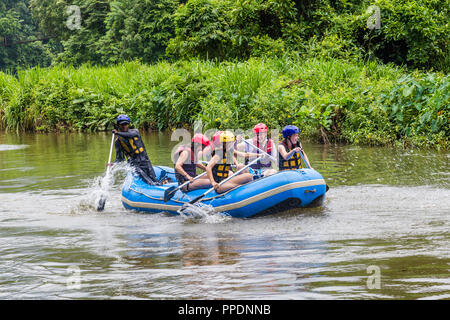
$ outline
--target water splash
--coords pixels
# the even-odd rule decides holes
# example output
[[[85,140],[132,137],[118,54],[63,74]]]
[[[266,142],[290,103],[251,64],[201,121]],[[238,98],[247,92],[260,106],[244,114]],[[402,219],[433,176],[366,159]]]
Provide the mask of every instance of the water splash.
[[[184,218],[186,223],[207,223],[211,224],[218,223],[222,223],[231,220],[232,218],[228,213],[224,212],[216,212],[213,206],[209,205],[199,202],[200,203],[193,204],[185,203],[183,211],[179,210],[180,216]]]
[[[99,204],[100,199],[104,198],[106,202],[105,209],[108,205],[108,201],[111,197],[111,190],[112,192],[117,181],[122,180],[122,176],[127,174],[132,169],[126,162],[117,164],[108,171],[104,175],[98,176],[91,180],[87,189],[80,202],[70,211],[75,213],[85,212],[90,213],[97,212],[97,208]]]

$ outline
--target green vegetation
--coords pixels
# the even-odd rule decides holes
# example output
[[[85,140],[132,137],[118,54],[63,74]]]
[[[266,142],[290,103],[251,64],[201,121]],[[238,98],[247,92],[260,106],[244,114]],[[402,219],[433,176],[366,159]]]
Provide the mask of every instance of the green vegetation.
[[[450,13],[450,0],[223,0],[9,0],[0,0],[0,39],[7,39],[8,47],[0,46],[0,70],[16,70],[17,66],[41,65],[61,63],[78,66],[84,63],[99,65],[115,64],[136,59],[146,63],[153,63],[163,59],[193,58],[226,60],[235,59],[243,61],[251,57],[281,56],[287,52],[318,56],[377,59],[385,63],[389,62],[412,69],[437,70],[448,73],[450,69],[450,26],[448,20]],[[369,9],[372,5],[380,9],[380,29],[369,29],[367,25],[373,12]],[[68,9],[72,4],[80,8],[80,29],[68,28],[67,22],[71,22],[75,12]],[[23,43],[22,39],[52,38],[49,43],[39,42]]]
[[[15,70],[21,66],[39,65],[44,66],[49,66],[55,54],[59,48],[57,43],[53,41],[48,41],[47,37],[41,33],[36,22],[32,19],[30,11],[28,7],[28,0],[0,0],[0,70]]]
[[[105,130],[119,113],[127,113],[132,117],[134,125],[143,129],[159,129],[189,126],[199,118],[207,127],[228,128],[249,128],[261,121],[273,128],[280,128],[289,123],[297,124],[307,136],[317,140],[378,145],[399,143],[422,146],[448,147],[450,134],[450,76],[437,73],[407,73],[402,69],[373,62],[359,63],[339,60],[293,57],[287,56],[280,58],[252,58],[245,62],[215,62],[195,60],[172,63],[164,62],[152,65],[131,62],[109,67],[84,66],[80,68],[69,67],[35,68],[19,72],[17,78],[0,73],[0,102],[2,126],[10,129],[47,131],[82,130]]]
[[[281,127],[288,123],[299,124],[305,135],[317,140],[377,145],[400,144],[449,148],[449,112],[450,28],[448,23],[450,0],[215,0],[0,0],[0,67],[5,73],[0,72],[0,128],[14,130],[58,131],[73,130],[105,130],[119,113],[129,113],[138,128],[159,129],[189,126],[198,118],[209,127],[232,128],[249,128],[257,122],[265,122],[272,127]],[[69,5],[77,5],[81,11],[80,29],[68,29],[67,22],[73,12],[67,9]],[[380,29],[367,28],[373,12],[367,9],[373,5],[380,9]]]

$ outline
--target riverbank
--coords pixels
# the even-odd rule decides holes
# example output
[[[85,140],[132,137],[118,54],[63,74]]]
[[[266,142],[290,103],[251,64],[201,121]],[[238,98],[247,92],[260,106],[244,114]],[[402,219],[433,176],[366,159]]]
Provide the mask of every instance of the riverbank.
[[[280,128],[289,123],[294,123],[302,129],[305,138],[323,142],[337,142],[367,145],[390,145],[397,144],[420,147],[449,148],[449,135],[450,103],[449,76],[438,73],[409,72],[401,68],[374,62],[351,62],[334,59],[311,59],[287,56],[283,58],[265,59],[250,59],[244,62],[179,61],[174,63],[162,62],[152,65],[131,62],[109,67],[85,66],[78,68],[60,66],[46,69],[36,68],[19,71],[16,76],[0,73],[0,128],[10,130],[50,132],[55,131],[100,131],[109,129],[118,113],[129,113],[135,126],[144,129],[162,129],[180,127],[190,127],[195,120],[202,120],[206,128],[251,128],[256,122],[265,122],[270,128]]]

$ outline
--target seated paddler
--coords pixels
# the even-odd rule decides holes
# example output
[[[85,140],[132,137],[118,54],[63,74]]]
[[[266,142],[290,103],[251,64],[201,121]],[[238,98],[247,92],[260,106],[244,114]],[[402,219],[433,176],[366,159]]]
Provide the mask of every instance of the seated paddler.
[[[212,156],[212,151],[213,153],[214,149],[221,146],[220,137],[224,132],[225,131],[217,131],[213,136],[211,142],[209,146],[205,148],[201,154],[204,158],[210,160]],[[238,148],[241,141],[237,141],[237,137],[241,137],[238,135],[239,136],[235,137],[235,141],[233,145],[233,153],[236,158],[238,157],[241,158],[248,159],[249,157],[254,159],[256,157],[261,156],[261,154],[254,153],[250,152],[246,152]],[[241,164],[239,163],[236,168],[238,170],[245,166],[245,164]],[[249,172],[248,168],[243,172]]]
[[[293,170],[302,168],[302,156],[307,165],[311,167],[307,156],[303,149],[301,144],[299,138],[300,131],[298,127],[293,125],[288,125],[282,129],[282,134],[284,139],[282,141],[278,146],[279,158],[279,170]]]
[[[247,164],[254,159],[266,153],[270,155],[274,158],[276,158],[276,148],[273,140],[268,138],[268,128],[264,123],[260,123],[255,125],[253,129],[254,137],[246,140],[242,142],[237,145],[237,150],[245,152],[246,155],[254,155],[252,156],[245,156],[245,164]],[[272,162],[269,157],[265,157],[250,166],[250,167],[257,178],[261,177],[265,177],[273,174],[277,172],[276,170],[272,168]]]
[[[116,158],[113,164],[108,164],[111,166],[126,159],[130,165],[141,178],[149,185],[156,185],[160,184],[157,179],[152,165],[150,160],[148,157],[145,147],[138,130],[129,128],[130,122],[130,118],[126,115],[119,115],[116,120],[118,130],[114,128],[113,132],[117,137],[115,141]]]
[[[221,185],[218,184],[233,174],[232,165],[234,164],[236,168],[243,168],[237,161],[234,148],[235,138],[234,133],[227,131],[220,133],[219,142],[220,143],[214,144],[214,148],[211,154],[212,156],[206,168],[207,174],[211,184],[218,193],[222,193],[253,180],[253,175],[246,172],[241,173],[235,176],[228,181]]]
[[[204,134],[196,133],[193,138],[190,145],[181,145],[176,152],[174,162],[175,174],[180,186],[187,181],[191,181],[181,191],[186,192],[198,189],[212,187],[209,179],[206,174],[195,180],[194,179],[197,175],[197,168],[204,170],[206,170],[206,166],[199,161],[202,151],[211,144],[209,140]]]

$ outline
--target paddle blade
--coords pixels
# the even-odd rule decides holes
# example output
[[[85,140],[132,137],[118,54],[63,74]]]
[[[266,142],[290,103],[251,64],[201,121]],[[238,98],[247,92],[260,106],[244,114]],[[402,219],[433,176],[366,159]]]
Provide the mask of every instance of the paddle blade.
[[[100,199],[97,207],[97,211],[99,211],[99,212],[104,210],[105,205],[106,201],[106,197],[102,195]]]
[[[193,204],[197,202],[206,195],[204,194],[203,194],[199,196],[189,202],[189,204]]]
[[[184,214],[185,210],[187,210],[189,207],[189,203],[184,204],[179,210],[176,211],[180,214]]]
[[[178,211],[178,213],[182,213],[188,208],[189,208],[190,205],[194,204],[200,200],[200,199],[204,197],[205,194],[203,194],[199,196],[187,203],[182,206]]]
[[[164,202],[166,202],[170,200],[175,194],[177,188],[174,186],[170,186],[172,187],[167,188],[164,193]]]

